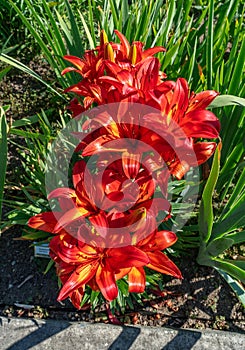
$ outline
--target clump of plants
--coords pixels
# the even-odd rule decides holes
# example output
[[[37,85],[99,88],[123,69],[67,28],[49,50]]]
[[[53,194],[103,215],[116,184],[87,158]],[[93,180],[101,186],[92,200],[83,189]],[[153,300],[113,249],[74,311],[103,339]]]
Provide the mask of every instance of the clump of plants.
[[[22,148],[21,155],[28,180],[22,188],[30,203],[20,203],[9,215],[9,220],[3,224],[2,228],[15,223],[28,224],[29,228],[22,238],[49,243],[51,261],[55,264],[61,287],[58,300],[69,298],[78,310],[86,303],[93,307],[110,302],[110,308],[132,306],[132,300],[140,301],[142,297],[147,297],[147,289],[162,289],[162,273],[182,279],[181,272],[173,261],[175,255],[183,257],[189,249],[198,249],[197,263],[216,268],[231,285],[244,303],[245,268],[243,259],[227,257],[226,252],[235,244],[244,244],[244,213],[245,198],[244,147],[242,139],[242,129],[244,118],[244,86],[239,93],[236,84],[245,48],[238,32],[242,30],[242,19],[237,15],[235,25],[232,21],[235,12],[229,7],[219,4],[219,13],[215,12],[214,0],[203,6],[199,20],[197,14],[201,9],[190,1],[183,15],[175,1],[170,1],[169,7],[160,1],[150,2],[149,7],[140,2],[110,2],[111,12],[107,13],[107,0],[103,11],[91,0],[88,7],[89,21],[79,12],[79,21],[75,16],[69,3],[65,0],[67,17],[65,21],[56,10],[57,21],[51,20],[53,10],[44,4],[46,22],[50,20],[48,33],[41,24],[42,36],[35,32],[16,5],[12,5],[40,45],[65,92],[73,95],[66,111],[55,125],[51,123],[44,111],[40,114],[15,123],[8,129],[3,108],[1,113],[3,161],[6,165],[7,133],[13,133],[27,137],[27,148]],[[42,81],[35,73],[3,53],[0,60],[20,68]],[[82,25],[92,49],[84,51],[79,36],[79,25]],[[230,33],[237,34],[228,57],[226,50]],[[101,28],[100,41],[97,45],[94,24],[97,19]],[[41,23],[41,14],[30,8],[34,23]],[[61,99],[62,93],[46,82],[44,83]],[[140,3],[144,21],[135,15]],[[223,28],[223,16],[229,17],[229,28]],[[137,30],[134,36],[130,29],[135,22]],[[240,5],[236,4],[236,15],[241,12]],[[3,192],[4,177],[1,181],[1,197]],[[217,36],[222,27],[225,35]],[[39,123],[38,133],[34,128],[35,123]],[[217,20],[214,28],[214,15]],[[70,29],[73,37],[68,35]]]

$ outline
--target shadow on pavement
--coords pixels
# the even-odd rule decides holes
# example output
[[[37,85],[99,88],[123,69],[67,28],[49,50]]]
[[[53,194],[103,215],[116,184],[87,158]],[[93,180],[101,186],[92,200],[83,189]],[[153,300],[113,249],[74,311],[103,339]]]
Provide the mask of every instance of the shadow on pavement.
[[[130,349],[131,346],[135,340],[139,335],[141,331],[140,328],[136,328],[123,326],[123,329],[121,333],[120,334],[110,346],[108,349],[109,350],[120,350],[118,349],[126,350]]]
[[[176,336],[167,344],[160,350],[175,350],[180,349],[191,350],[192,348],[197,342],[201,337],[201,332],[195,331],[187,331],[189,330],[182,331],[180,330]]]
[[[176,336],[169,342],[160,349],[163,350],[179,350],[177,349],[191,350],[201,337],[201,332],[195,331],[191,331],[187,330],[183,331],[180,330]],[[125,326],[120,334],[110,346],[107,350],[127,350],[135,348],[132,346],[137,337],[139,336],[141,331],[140,328],[127,327]]]
[[[7,350],[27,350],[39,344],[48,338],[62,331],[70,326],[70,322],[62,322],[58,325],[51,324],[48,322],[44,323],[46,324],[41,325],[37,322],[34,320],[32,320],[34,324],[39,328],[33,332],[22,339],[18,341],[6,349]]]

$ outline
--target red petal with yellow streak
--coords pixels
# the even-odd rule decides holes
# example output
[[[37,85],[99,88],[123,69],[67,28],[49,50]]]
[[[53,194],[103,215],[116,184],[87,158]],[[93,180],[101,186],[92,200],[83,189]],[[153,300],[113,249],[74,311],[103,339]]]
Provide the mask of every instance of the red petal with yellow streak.
[[[84,66],[84,63],[81,58],[75,56],[69,55],[65,55],[63,58],[67,61],[71,63],[75,66],[80,70],[82,70]]]
[[[79,311],[81,308],[81,303],[83,298],[84,292],[83,288],[80,288],[74,291],[73,292],[70,297],[72,303]]]
[[[133,179],[137,176],[140,168],[140,158],[141,158],[139,154],[134,154],[127,152],[123,152],[122,157],[122,163],[124,172],[127,177]]]
[[[128,276],[129,292],[139,293],[143,293],[145,289],[146,280],[144,268],[142,267],[137,267],[139,268],[133,267],[129,273]]]
[[[81,253],[81,249],[80,251],[76,246],[71,247],[73,248],[67,247],[66,247],[62,244],[59,245],[58,255],[61,260],[69,264],[75,264],[88,263],[88,259],[86,255]]]
[[[29,226],[32,228],[48,232],[53,233],[54,231],[54,229],[57,223],[58,218],[62,215],[60,212],[44,212],[39,214],[38,214],[30,218],[28,222],[28,226]]]
[[[59,301],[66,299],[72,292],[78,288],[80,288],[84,285],[88,283],[88,282],[95,274],[98,267],[98,262],[94,262],[94,263],[87,264],[82,266],[79,266],[72,274],[62,288],[57,299]]]
[[[128,57],[130,49],[130,45],[128,41],[124,35],[120,32],[118,30],[114,30],[115,34],[117,35],[120,40],[122,47],[124,55],[126,55]]]
[[[88,210],[82,207],[76,208],[78,207],[74,207],[74,208],[68,211],[61,217],[60,218],[56,225],[54,229],[54,232],[58,233],[60,230],[72,222],[83,218],[89,214]]]
[[[215,150],[217,145],[215,142],[197,142],[199,143],[195,143],[193,147],[194,151],[196,154],[197,161],[198,165],[199,165],[205,162],[211,157]]]
[[[114,273],[111,269],[106,266],[102,267],[100,264],[96,273],[96,281],[99,287],[101,292],[105,298],[109,301],[110,301],[114,300],[117,296],[118,294],[118,290]]]
[[[118,280],[119,280],[125,276],[130,272],[131,268],[122,268],[124,269],[120,269],[120,271],[116,272],[115,276],[117,281]]]
[[[150,56],[152,56],[160,52],[163,52],[167,50],[165,48],[160,46],[155,46],[157,47],[150,48],[143,51],[142,55],[142,59],[144,59]]]
[[[150,262],[147,266],[148,267],[159,272],[164,274],[171,275],[177,278],[182,278],[181,272],[180,271],[176,265],[164,254],[160,251],[155,251],[153,252],[147,252]]]
[[[139,249],[133,246],[124,246],[126,247],[118,248],[114,248],[108,249],[107,255],[108,255],[107,261],[110,266],[114,271],[119,270],[123,268],[134,267],[140,267],[145,265],[149,263],[149,259],[146,253],[145,253]]]

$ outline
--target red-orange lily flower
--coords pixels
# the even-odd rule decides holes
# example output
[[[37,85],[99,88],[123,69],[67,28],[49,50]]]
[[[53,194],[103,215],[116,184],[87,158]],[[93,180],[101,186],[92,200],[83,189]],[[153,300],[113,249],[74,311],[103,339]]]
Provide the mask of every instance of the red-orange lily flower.
[[[122,173],[118,176],[116,172],[115,164],[108,168],[101,183],[95,181],[89,172],[87,183],[84,179],[84,171],[87,164],[83,161],[77,162],[73,170],[73,182],[75,189],[67,188],[57,188],[49,194],[49,199],[57,198],[59,202],[59,211],[38,214],[30,219],[28,224],[33,228],[50,232],[56,234],[61,234],[66,231],[81,241],[101,247],[116,247],[128,245],[132,243],[132,236],[137,230],[140,239],[154,230],[158,224],[156,220],[158,213],[158,208],[167,212],[168,216],[170,211],[170,204],[166,199],[160,198],[154,200],[151,198],[154,192],[154,183],[150,176],[145,177],[145,172],[139,175],[135,176],[136,181],[131,181],[127,176],[131,176],[135,173],[134,166],[132,168],[130,162],[125,160],[126,175],[121,167]],[[127,187],[124,180],[129,180]],[[125,198],[121,200],[124,194]]]
[[[161,180],[167,177],[162,175],[169,169],[169,173],[181,179],[191,166],[197,165],[194,143],[192,138],[188,137],[175,121],[167,122],[167,119],[162,116],[161,112],[150,108],[151,113],[147,113],[148,108],[143,105],[135,104],[131,104],[127,102],[121,102],[117,111],[109,115],[107,121],[104,112],[90,120],[90,125],[96,129],[90,132],[88,137],[84,138],[77,148],[77,151],[83,150],[82,155],[87,156],[104,154],[117,153],[123,157],[123,154],[127,154],[127,158],[131,158],[132,165],[136,159],[147,162],[151,168],[152,174],[159,183],[160,187],[165,187]],[[124,115],[120,114],[122,109],[125,104]],[[89,126],[88,120],[85,127]],[[100,127],[103,122],[104,127]],[[182,167],[180,172],[180,166]]]
[[[181,272],[177,267],[162,251],[175,243],[177,238],[174,232],[168,231],[155,231],[150,235],[146,238],[143,239],[136,244],[136,247],[144,252],[148,256],[149,260],[149,264],[145,265],[149,268],[161,273],[173,276],[177,278],[182,278]],[[143,293],[145,289],[146,279],[145,271],[143,267],[137,267],[135,266],[130,269],[123,269],[118,273],[117,278],[119,279],[126,275],[128,275],[129,292],[139,293]]]
[[[159,52],[165,51],[164,47],[156,47],[145,50],[143,50],[143,43],[139,42],[133,42],[131,46],[123,34],[116,30],[114,31],[119,38],[121,43],[109,43],[106,35],[104,31],[101,32],[100,45],[94,50],[90,50],[86,51],[83,58],[67,55],[63,58],[72,64],[76,67],[68,67],[63,70],[61,74],[66,74],[70,72],[76,72],[82,76],[82,80],[78,83],[71,86],[64,90],[67,92],[71,92],[84,97],[83,104],[80,108],[72,102],[69,107],[73,112],[73,116],[75,117],[81,109],[88,109],[95,101],[98,105],[112,102],[119,101],[135,92],[135,89],[125,85],[123,91],[119,93],[116,89],[109,87],[107,83],[99,79],[104,76],[104,70],[107,69],[107,75],[114,74],[109,65],[109,61],[113,64],[121,71],[129,74],[135,70],[135,65],[140,64]],[[166,76],[158,71],[159,81]],[[107,61],[108,65],[104,66]]]
[[[65,282],[58,296],[58,300],[62,300],[68,297],[75,291],[79,291],[83,290],[84,286],[95,278],[96,283],[104,297],[108,300],[111,301],[117,297],[118,291],[115,274],[121,269],[133,267],[140,267],[148,264],[149,260],[146,254],[139,249],[133,246],[128,246],[121,248],[114,248],[104,249],[90,246],[86,244],[82,244],[77,241],[72,240],[70,236],[66,234],[53,237],[50,243],[50,247],[52,254],[58,257],[58,261],[62,261],[67,264],[69,276]],[[70,270],[72,266],[72,274]]]

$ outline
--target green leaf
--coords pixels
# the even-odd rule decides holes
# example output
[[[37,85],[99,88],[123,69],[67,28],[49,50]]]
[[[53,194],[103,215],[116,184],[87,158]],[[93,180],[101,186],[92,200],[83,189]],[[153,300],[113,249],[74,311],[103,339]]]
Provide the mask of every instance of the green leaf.
[[[6,63],[11,65],[16,68],[30,75],[34,78],[38,80],[46,86],[48,87],[48,89],[57,95],[61,98],[66,101],[65,97],[62,95],[57,91],[50,85],[45,81],[36,73],[28,67],[27,66],[11,57],[4,54],[1,54],[0,56],[0,60]]]
[[[50,259],[50,260],[44,272],[44,275],[48,273],[51,268],[54,264],[54,260]]]
[[[234,189],[233,187],[232,193],[226,204],[219,218],[219,221],[222,220],[227,217],[234,208],[235,207],[240,205],[240,201],[242,200],[245,195],[245,168],[243,164],[243,171],[241,172],[239,177],[236,181],[236,184]],[[236,171],[232,173],[236,174]],[[237,171],[239,168],[240,167],[237,167]]]
[[[229,248],[233,245],[234,241],[230,238],[222,237],[211,241],[208,245],[206,251],[207,249],[208,254],[209,254],[214,257],[219,255],[220,254],[225,250]]]
[[[26,234],[25,234],[15,240],[31,240],[31,241],[33,240],[44,239],[50,236],[51,235],[47,232],[41,231],[36,231],[38,232],[33,232]]]
[[[213,233],[215,236],[219,236],[220,233],[225,234],[223,233],[228,233],[245,226],[245,215],[244,217],[245,209],[245,197],[242,202],[239,202],[239,206],[238,204],[233,210],[229,212],[229,214],[226,219],[225,219],[221,221],[217,221],[214,226]]]
[[[118,287],[123,295],[124,296],[128,296],[129,294],[128,290],[128,286],[127,282],[123,279],[119,280],[117,282]]]
[[[33,124],[39,121],[39,118],[37,114],[36,115],[25,117],[19,120],[15,120],[12,124],[11,128],[22,127],[24,126]]]
[[[73,42],[72,48],[70,48],[70,54],[77,56],[79,56],[83,55],[84,49],[82,44],[81,35],[77,24],[76,19],[74,15],[70,4],[68,0],[65,0],[65,4],[67,9],[70,23],[71,27],[70,29],[72,34]]]
[[[178,52],[178,50],[180,46],[180,41],[179,41],[173,45],[167,52],[164,57],[163,65],[162,65],[161,69],[164,70],[172,63],[174,59]]]
[[[5,112],[4,111],[2,107],[0,107],[0,162],[1,166],[0,177],[0,219],[1,221],[2,211],[2,203],[4,191],[5,178],[6,174],[7,162],[7,133],[8,129]]]
[[[233,244],[245,243],[245,232],[243,229],[243,231],[227,234],[225,237],[232,239],[234,243]]]
[[[245,107],[245,99],[237,96],[229,95],[218,95],[214,100],[209,106],[209,108],[214,108],[227,106],[234,105],[239,105]]]
[[[209,3],[208,25],[207,39],[206,43],[207,43],[206,55],[207,75],[207,85],[208,89],[212,88],[213,68],[213,46],[214,26],[214,0],[210,0]]]
[[[229,93],[237,94],[238,87],[238,83],[236,82],[239,82],[241,78],[241,73],[243,72],[243,68],[245,64],[245,36],[243,33],[243,39],[240,50],[239,51],[235,61],[236,62],[232,72],[231,79],[228,90]]]
[[[224,259],[222,260],[218,258],[216,258],[212,260],[213,262],[213,266],[223,270],[224,271],[235,278],[244,283],[245,281],[245,261],[229,260]]]
[[[88,301],[89,303],[90,295],[86,293],[86,290],[80,306],[83,307]]]
[[[95,304],[98,299],[100,292],[101,291],[96,291],[92,290],[91,293],[90,300],[91,304]]]
[[[205,186],[202,197],[199,212],[199,219],[198,221],[200,233],[200,237],[203,242],[208,242],[211,235],[213,224],[213,216],[212,197],[219,173],[220,160],[221,144],[220,142],[217,146],[214,156],[213,162],[209,177]]]
[[[215,269],[220,273],[220,274],[226,281],[232,289],[233,289],[237,296],[240,300],[244,307],[245,307],[245,290],[242,285],[242,284],[237,281],[234,279],[228,274],[222,270],[218,268]]]
[[[78,12],[81,18],[83,26],[87,36],[88,42],[89,40],[90,49],[94,49],[96,45],[96,43],[93,38],[87,25],[83,15],[82,14],[78,9]]]
[[[6,67],[0,71],[0,82],[3,78],[12,68],[11,66],[10,66],[8,66]]]
[[[93,5],[90,3],[94,1],[92,0],[88,0],[89,12],[89,22],[90,30],[93,42],[96,43],[96,38],[94,28],[94,20],[93,11],[95,11],[95,6],[96,8],[95,4],[93,8]]]

